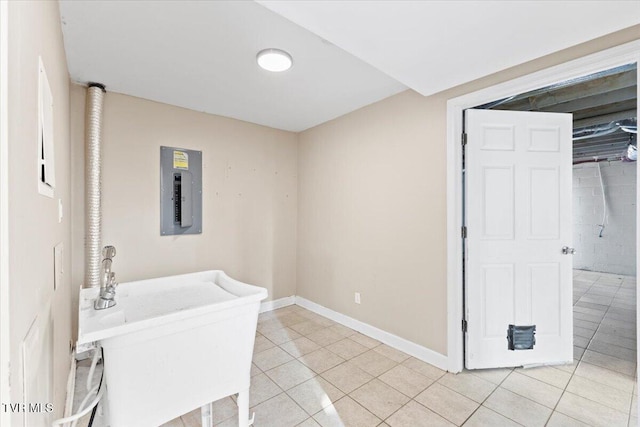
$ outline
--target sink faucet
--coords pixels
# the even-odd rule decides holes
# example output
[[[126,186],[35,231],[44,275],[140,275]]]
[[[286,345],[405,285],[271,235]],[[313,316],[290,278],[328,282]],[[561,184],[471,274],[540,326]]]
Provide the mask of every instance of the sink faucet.
[[[105,246],[102,252],[103,256],[102,267],[102,275],[100,293],[94,304],[94,309],[99,310],[110,308],[116,304],[115,297],[115,289],[117,285],[115,278],[115,273],[111,271],[112,263],[112,258],[115,257],[116,251],[114,246]]]

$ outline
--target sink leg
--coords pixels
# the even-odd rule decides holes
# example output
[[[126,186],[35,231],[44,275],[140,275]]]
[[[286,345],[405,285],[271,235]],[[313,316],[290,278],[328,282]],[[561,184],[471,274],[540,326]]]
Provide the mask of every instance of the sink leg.
[[[201,423],[202,427],[213,427],[213,403],[209,403],[201,407]]]
[[[251,424],[253,420],[249,421],[249,391],[248,389],[238,393],[237,406],[238,404],[239,427],[247,427]]]

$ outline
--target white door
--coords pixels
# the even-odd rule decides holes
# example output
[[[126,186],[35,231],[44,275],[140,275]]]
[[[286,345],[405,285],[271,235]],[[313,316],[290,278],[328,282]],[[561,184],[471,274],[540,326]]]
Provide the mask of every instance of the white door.
[[[572,258],[570,254],[572,243],[572,114],[482,110],[466,110],[467,143],[465,150],[465,217],[466,231],[465,254],[466,368],[474,369],[569,362],[573,361],[572,312]],[[508,331],[511,324],[517,327],[535,326],[535,343],[532,349],[509,349]],[[563,246],[569,247],[568,254],[563,254]]]

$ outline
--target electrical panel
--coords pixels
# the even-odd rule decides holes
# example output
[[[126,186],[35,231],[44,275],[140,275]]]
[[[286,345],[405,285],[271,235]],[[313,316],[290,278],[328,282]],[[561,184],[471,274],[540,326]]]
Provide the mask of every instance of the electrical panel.
[[[161,146],[160,173],[161,192],[160,196],[161,220],[161,235],[202,234],[202,152],[198,151]]]

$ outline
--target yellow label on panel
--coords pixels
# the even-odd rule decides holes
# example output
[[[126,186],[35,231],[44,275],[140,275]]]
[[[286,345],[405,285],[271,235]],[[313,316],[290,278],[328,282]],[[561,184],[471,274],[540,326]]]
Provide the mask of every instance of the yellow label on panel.
[[[183,169],[187,170],[189,169],[188,160],[188,153],[187,153],[183,151],[174,151],[173,154],[173,168],[176,169]]]

